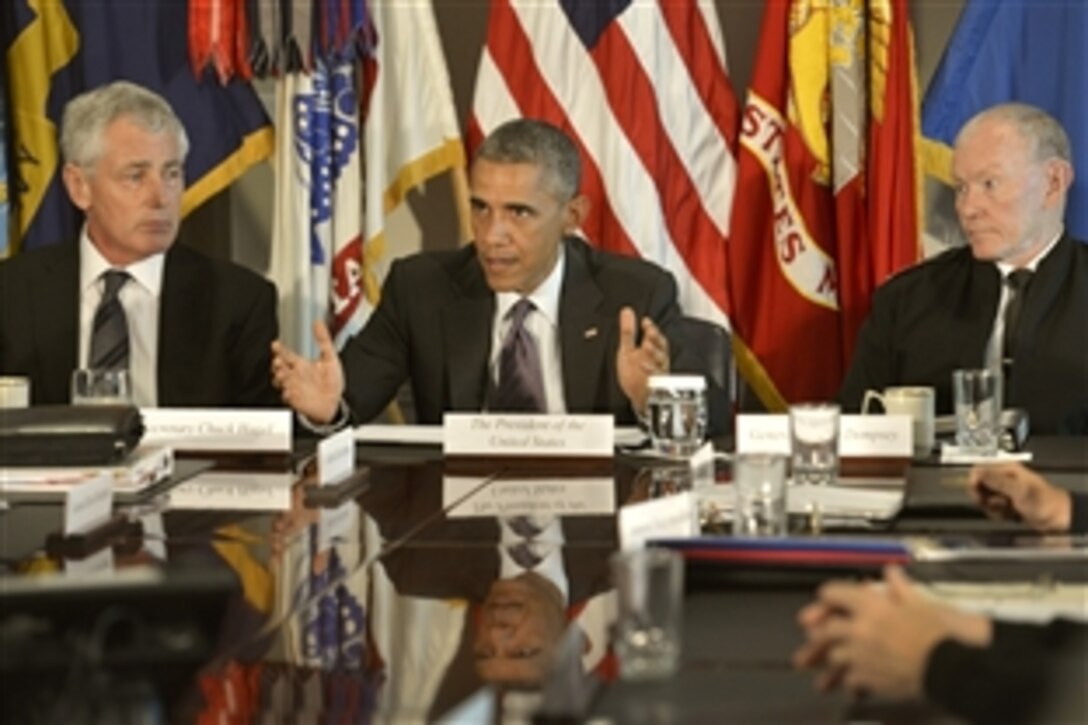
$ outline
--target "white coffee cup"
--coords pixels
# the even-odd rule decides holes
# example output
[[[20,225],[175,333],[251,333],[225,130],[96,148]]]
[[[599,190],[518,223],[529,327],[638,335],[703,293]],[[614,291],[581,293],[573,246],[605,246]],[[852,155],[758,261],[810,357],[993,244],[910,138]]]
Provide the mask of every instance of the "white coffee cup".
[[[929,455],[935,444],[935,389],[927,386],[898,386],[886,388],[883,393],[873,390],[866,391],[862,404],[862,413],[868,413],[872,400],[880,400],[886,414],[910,416],[912,420],[913,446],[915,454],[921,456]]]
[[[30,401],[30,381],[28,377],[20,376],[0,376],[0,409],[21,408],[29,407]]]

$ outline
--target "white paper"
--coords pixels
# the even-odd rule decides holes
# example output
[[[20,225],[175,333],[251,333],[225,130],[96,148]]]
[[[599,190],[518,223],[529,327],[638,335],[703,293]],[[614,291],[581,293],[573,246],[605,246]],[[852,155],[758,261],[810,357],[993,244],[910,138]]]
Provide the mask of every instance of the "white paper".
[[[639,549],[644,547],[647,540],[666,538],[682,538],[698,536],[700,532],[697,513],[696,498],[692,492],[685,492],[624,506],[620,509],[618,522],[620,545],[623,550]]]
[[[1088,585],[1063,583],[1043,585],[1035,583],[957,583],[939,582],[927,585],[920,584],[930,595],[939,600],[964,610],[981,613],[1005,620],[1038,623],[1045,623],[1057,617],[1084,622],[1088,620]]]
[[[972,465],[980,463],[992,463],[1018,461],[1023,462],[1031,461],[1033,457],[1031,451],[1010,452],[999,449],[995,455],[987,456],[962,452],[956,445],[944,443],[941,449],[941,463],[952,465]]]
[[[443,430],[441,425],[407,425],[367,424],[355,428],[354,433],[356,442],[376,444],[441,445],[443,441]]]
[[[573,516],[586,515],[608,515],[616,512],[614,479],[606,477],[591,478],[561,478],[505,479],[493,481],[447,512],[449,518],[532,515]],[[485,479],[477,477],[446,476],[443,482],[443,506],[448,508],[480,486]]]
[[[112,510],[113,499],[112,480],[108,474],[102,473],[81,484],[73,487],[69,490],[65,499],[64,522],[64,535],[84,533],[94,529],[109,520]]]

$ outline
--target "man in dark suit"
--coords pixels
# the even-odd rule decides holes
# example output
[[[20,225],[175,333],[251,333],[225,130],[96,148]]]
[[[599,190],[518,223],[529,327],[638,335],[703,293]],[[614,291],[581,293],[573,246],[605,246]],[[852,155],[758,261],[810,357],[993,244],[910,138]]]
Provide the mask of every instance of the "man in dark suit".
[[[183,165],[189,142],[182,125],[164,98],[121,80],[78,96],[66,106],[61,133],[64,184],[72,201],[85,213],[86,222],[79,240],[20,254],[0,265],[0,373],[30,377],[32,404],[67,404],[73,369],[100,366],[94,353],[95,322],[108,299],[106,279],[113,274],[124,279],[115,295],[121,306],[122,352],[108,366],[129,369],[135,403],[142,406],[275,406],[280,398],[268,379],[269,347],[277,335],[275,286],[240,266],[212,259],[176,244],[184,186]]]
[[[1005,406],[1027,409],[1032,432],[1088,434],[1088,350],[1084,345],[1088,324],[1088,246],[1067,237],[1062,222],[1073,171],[1068,137],[1057,121],[1039,109],[1021,104],[1004,104],[984,111],[966,124],[956,140],[953,162],[957,214],[970,246],[951,250],[896,275],[877,291],[870,316],[862,328],[852,363],[839,396],[845,408],[857,410],[866,390],[895,385],[927,385],[936,388],[938,413],[952,412],[951,377],[955,368],[1001,368],[1006,376]]]
[[[653,264],[598,251],[572,235],[588,212],[588,200],[579,193],[581,166],[576,147],[561,131],[543,122],[520,119],[500,126],[482,144],[472,164],[470,179],[474,243],[457,251],[419,254],[392,265],[379,305],[363,330],[346,344],[338,359],[324,326],[315,326],[320,356],[310,362],[277,343],[272,372],[286,402],[313,422],[327,423],[348,413],[355,423],[367,422],[381,411],[406,379],[410,380],[419,423],[439,423],[444,411],[501,410],[493,394],[499,382],[500,352],[512,324],[506,313],[527,298],[533,305],[524,324],[538,352],[544,395],[537,412],[613,413],[619,423],[631,424],[646,407],[648,375],[673,369],[701,372],[700,362],[681,350],[676,327],[680,317],[673,277]]]

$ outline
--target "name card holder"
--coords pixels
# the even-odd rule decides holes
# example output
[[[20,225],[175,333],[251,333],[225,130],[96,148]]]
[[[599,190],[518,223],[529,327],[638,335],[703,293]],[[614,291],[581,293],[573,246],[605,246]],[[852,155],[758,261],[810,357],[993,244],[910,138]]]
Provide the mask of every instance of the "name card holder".
[[[614,418],[609,415],[466,414],[445,414],[443,425],[443,449],[448,472],[460,475],[489,475],[499,471],[509,471],[521,476],[577,475],[582,476],[611,475],[614,446]]]
[[[291,468],[293,419],[291,412],[285,409],[253,409],[147,408],[141,410],[145,427],[143,442],[171,446],[179,458],[195,458],[213,461],[215,470],[228,471],[283,471]]]

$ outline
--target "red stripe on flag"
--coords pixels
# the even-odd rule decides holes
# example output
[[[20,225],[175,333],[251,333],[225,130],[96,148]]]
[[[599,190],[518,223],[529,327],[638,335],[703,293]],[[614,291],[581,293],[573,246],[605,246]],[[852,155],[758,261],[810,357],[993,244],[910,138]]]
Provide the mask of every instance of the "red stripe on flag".
[[[662,217],[673,243],[697,279],[711,298],[724,310],[726,304],[725,291],[724,247],[726,240],[706,214],[698,191],[671,143],[659,113],[653,83],[646,75],[621,26],[613,22],[606,29],[590,54],[600,74],[614,117],[623,129],[657,189],[663,212]]]
[[[579,149],[583,164],[582,191],[595,202],[584,225],[584,229],[591,242],[604,249],[633,256],[638,252],[608,202],[600,172],[578,132],[549,88],[532,52],[533,46],[507,0],[493,2],[489,25],[487,48],[522,114],[526,117],[545,120],[561,128],[572,137]]]
[[[730,149],[734,149],[738,130],[738,104],[736,95],[720,58],[719,51],[713,42],[704,21],[706,17],[700,12],[691,10],[685,4],[661,0],[659,6],[667,26],[680,55],[687,65],[691,81],[698,91],[711,117]]]

